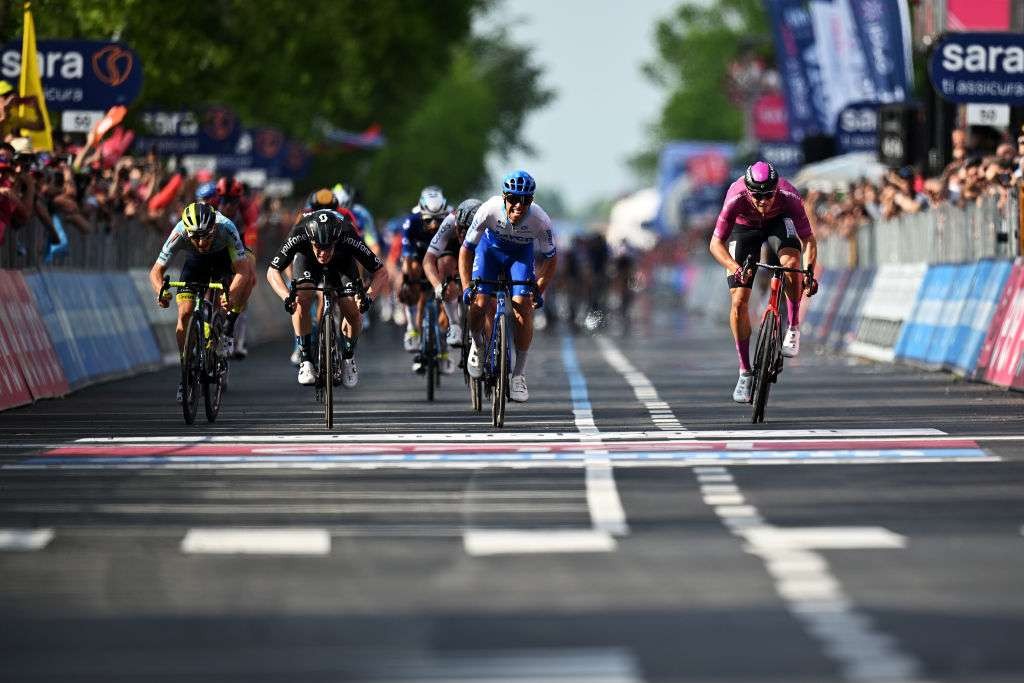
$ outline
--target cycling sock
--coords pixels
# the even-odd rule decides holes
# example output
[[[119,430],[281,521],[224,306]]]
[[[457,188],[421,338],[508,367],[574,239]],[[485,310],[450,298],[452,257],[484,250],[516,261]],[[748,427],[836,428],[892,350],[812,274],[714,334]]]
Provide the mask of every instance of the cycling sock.
[[[357,343],[358,338],[351,338],[344,335],[341,335],[340,339],[343,359],[349,359],[353,358]]]
[[[455,301],[449,301],[445,300],[443,304],[449,320],[449,324],[461,324],[459,313],[459,308],[457,300]]]
[[[800,303],[799,298],[795,301],[787,297],[787,307],[789,318],[789,324],[791,328],[798,328],[800,323]]]
[[[472,331],[472,338],[479,352],[482,352],[484,346],[483,341],[483,334],[482,330],[478,331]]]
[[[736,340],[735,344],[739,359],[741,373],[749,374],[750,372],[749,349],[749,338],[741,340]]]
[[[235,326],[239,316],[239,312],[235,311],[229,311],[226,316],[226,324],[223,332],[228,336],[234,336]]]
[[[528,350],[521,350],[517,349],[515,363],[512,375],[524,375],[527,358]]]
[[[404,305],[406,313],[406,327],[407,331],[414,330],[415,328],[415,310],[413,306],[408,305]]]

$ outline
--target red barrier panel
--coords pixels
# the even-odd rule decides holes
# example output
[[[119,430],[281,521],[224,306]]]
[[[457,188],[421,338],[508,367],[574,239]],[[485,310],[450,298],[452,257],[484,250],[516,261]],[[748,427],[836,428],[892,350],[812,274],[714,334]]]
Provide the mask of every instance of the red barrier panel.
[[[989,366],[994,358],[997,347],[1001,346],[1004,340],[1003,333],[1003,328],[1007,312],[1016,293],[1020,289],[1022,280],[1024,276],[1024,266],[1019,259],[1014,264],[1005,284],[999,301],[994,312],[973,373],[971,377],[978,380],[985,380],[988,373]]]
[[[1018,262],[1014,266],[993,320],[983,352],[986,351],[991,340],[991,353],[986,359],[985,381],[1001,386],[1010,386],[1017,371],[1024,348],[1024,265]]]
[[[6,293],[0,289],[0,410],[32,402],[32,394],[23,377],[19,361],[19,355],[12,330],[13,324],[5,315],[5,310],[7,302]],[[7,272],[0,270],[0,288],[7,282]]]
[[[0,271],[0,323],[5,329],[6,338],[22,377],[30,392],[32,399],[46,398],[66,395],[70,389],[43,322],[36,308],[32,297],[21,273],[17,271]]]

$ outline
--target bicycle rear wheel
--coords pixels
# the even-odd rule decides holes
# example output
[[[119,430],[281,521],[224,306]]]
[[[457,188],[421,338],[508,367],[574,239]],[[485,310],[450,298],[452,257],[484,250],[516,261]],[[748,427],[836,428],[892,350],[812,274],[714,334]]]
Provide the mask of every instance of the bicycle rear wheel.
[[[753,405],[752,423],[763,423],[767,403],[771,385],[772,368],[775,357],[778,353],[778,343],[777,332],[778,322],[776,313],[769,311],[766,316],[759,332],[756,348],[753,372],[754,382],[752,401]]]
[[[470,391],[472,407],[477,412],[482,412],[483,392],[482,380],[470,378]]]
[[[332,366],[335,340],[335,333],[333,321],[325,317],[320,320],[320,363],[318,375],[318,382],[322,383],[325,426],[329,429],[333,429],[333,374],[334,370]]]
[[[207,420],[211,423],[215,421],[218,415],[224,386],[224,379],[227,368],[227,360],[219,356],[218,349],[225,322],[225,314],[218,310],[213,315],[211,326],[211,344],[206,355],[206,371],[203,383],[204,407]]]
[[[432,305],[428,303],[428,309],[424,326],[424,342],[421,352],[421,361],[426,366],[427,400],[433,402],[435,391],[435,377],[438,372],[437,341],[437,321],[436,314],[433,310]]]
[[[507,323],[506,316],[496,317],[495,324],[499,326],[497,330],[498,338],[498,350],[497,375],[492,395],[492,423],[494,427],[499,428],[503,427],[505,418],[507,396],[509,389],[508,364],[508,351],[509,347]]]
[[[201,317],[197,312],[193,312],[188,321],[181,361],[182,404],[183,416],[186,424],[193,425],[197,412],[200,388],[199,387],[202,372],[201,361],[203,339]]]

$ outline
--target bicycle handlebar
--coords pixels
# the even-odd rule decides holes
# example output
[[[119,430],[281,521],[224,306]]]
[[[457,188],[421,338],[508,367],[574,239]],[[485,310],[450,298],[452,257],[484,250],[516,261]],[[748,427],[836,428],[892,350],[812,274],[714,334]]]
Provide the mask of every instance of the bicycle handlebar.
[[[206,283],[197,281],[171,281],[169,276],[164,276],[162,286],[158,295],[158,299],[164,299],[168,292],[169,288],[173,287],[184,289],[193,293],[199,293],[209,289],[219,290],[223,291],[225,288],[222,282],[210,282]]]

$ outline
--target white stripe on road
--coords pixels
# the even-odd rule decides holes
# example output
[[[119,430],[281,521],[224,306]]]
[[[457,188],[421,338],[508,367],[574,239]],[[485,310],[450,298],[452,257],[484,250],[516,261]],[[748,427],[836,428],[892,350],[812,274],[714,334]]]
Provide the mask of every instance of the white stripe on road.
[[[327,555],[330,551],[331,543],[330,536],[325,529],[315,528],[204,528],[190,529],[180,544],[182,552],[192,554],[249,554],[272,555]]]
[[[574,409],[578,432],[467,432],[332,434],[261,434],[245,435],[96,437],[76,439],[73,443],[143,443],[166,444],[191,443],[241,443],[288,442],[311,443],[331,442],[354,443],[518,442],[589,441],[594,439],[593,413],[588,400],[586,409]],[[937,437],[948,436],[944,431],[930,428],[909,428],[905,429],[772,429],[688,431],[631,431],[599,432],[600,441],[620,440],[701,439],[787,439],[925,437]],[[965,436],[952,438],[977,440],[984,437]],[[28,448],[40,444],[24,444]],[[1023,436],[1011,440],[1024,440]]]
[[[35,529],[1,528],[0,533],[0,551],[29,551],[40,550],[48,545],[54,537],[54,530],[49,528]]]
[[[786,602],[787,609],[802,623],[807,632],[820,642],[825,653],[837,662],[844,679],[851,682],[928,683],[919,677],[920,663],[899,648],[894,639],[878,631],[868,616],[856,610],[823,556],[812,550],[844,548],[904,548],[906,541],[904,537],[879,527],[837,527],[781,528],[768,524],[754,505],[715,505],[715,512],[732,533],[746,541],[746,551],[762,558],[769,573],[774,579],[776,591]],[[705,498],[724,495],[723,488],[732,478],[726,468],[720,467],[695,467],[694,471]],[[732,480],[733,490],[742,498],[738,488]]]
[[[503,554],[575,553],[610,552],[616,549],[616,540],[607,532],[596,529],[566,530],[470,529],[464,533],[463,540],[466,553],[473,556],[485,556]]]
[[[596,342],[606,361],[618,372],[623,376],[627,383],[631,386],[638,401],[643,404],[650,414],[653,421],[658,428],[665,430],[687,431],[676,417],[667,403],[661,399],[654,386],[644,373],[640,372],[616,346],[606,336],[600,335],[596,337]]]

